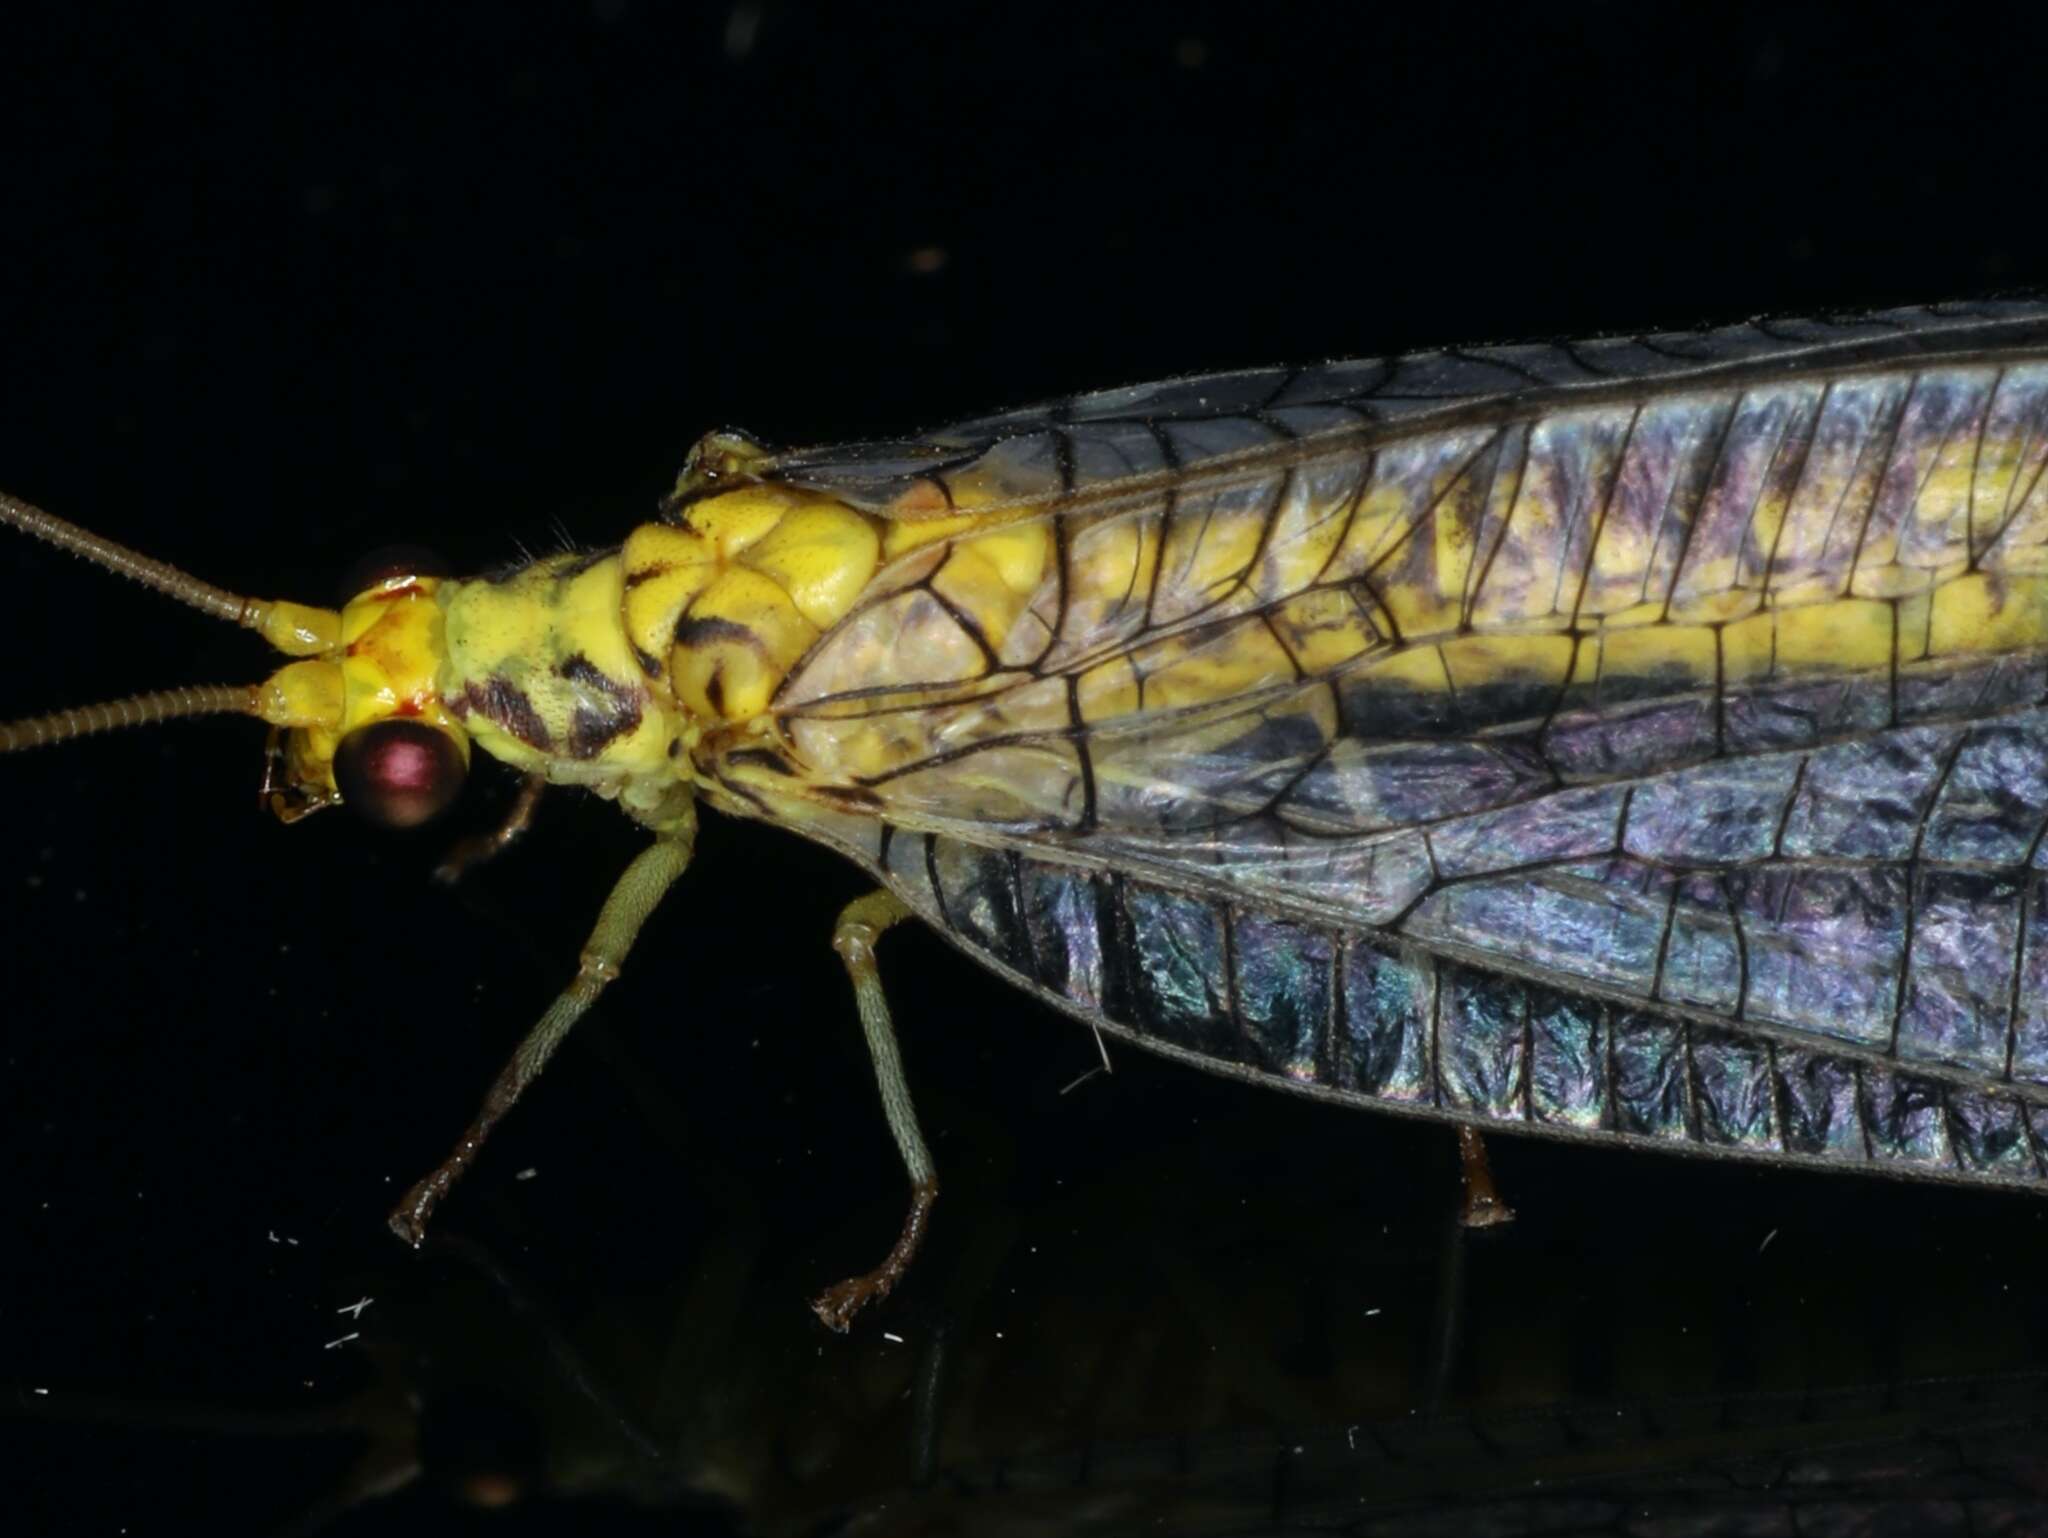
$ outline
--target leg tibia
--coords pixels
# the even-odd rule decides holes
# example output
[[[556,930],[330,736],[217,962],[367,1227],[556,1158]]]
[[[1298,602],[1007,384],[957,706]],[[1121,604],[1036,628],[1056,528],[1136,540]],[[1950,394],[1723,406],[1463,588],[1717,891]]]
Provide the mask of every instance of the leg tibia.
[[[813,1302],[813,1309],[828,1327],[844,1333],[855,1313],[868,1303],[886,1296],[903,1276],[922,1239],[938,1189],[936,1171],[916,1119],[874,953],[875,943],[888,928],[911,916],[909,908],[890,893],[878,891],[850,903],[840,914],[832,942],[847,968],[889,1127],[911,1182],[910,1206],[900,1235],[883,1262],[872,1271],[834,1285]]]

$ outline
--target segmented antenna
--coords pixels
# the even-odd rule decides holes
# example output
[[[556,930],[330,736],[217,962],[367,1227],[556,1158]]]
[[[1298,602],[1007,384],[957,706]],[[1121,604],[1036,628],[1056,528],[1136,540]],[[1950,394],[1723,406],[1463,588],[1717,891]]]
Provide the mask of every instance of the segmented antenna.
[[[174,719],[215,714],[258,715],[256,687],[245,685],[214,685],[173,688],[60,711],[0,724],[0,754],[55,744],[104,731],[157,724]]]
[[[262,629],[264,603],[237,595],[84,529],[0,491],[0,522],[213,616],[252,629]]]
[[[0,492],[0,522],[207,614],[258,632],[277,649],[298,658],[316,654],[335,644],[341,620],[337,612],[291,603],[254,600],[228,591]],[[229,713],[264,717],[257,685],[212,685],[175,688],[0,723],[0,753],[53,744],[104,731],[194,716]]]

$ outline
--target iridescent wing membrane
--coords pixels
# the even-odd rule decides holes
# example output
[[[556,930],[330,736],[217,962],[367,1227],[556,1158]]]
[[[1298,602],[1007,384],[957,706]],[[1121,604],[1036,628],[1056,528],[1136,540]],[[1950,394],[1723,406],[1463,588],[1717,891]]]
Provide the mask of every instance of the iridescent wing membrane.
[[[722,772],[735,792],[850,853],[976,956],[1074,1015],[1173,1056],[1318,1096],[1488,1126],[1969,1182],[2048,1185],[2048,480],[2048,307],[1998,304],[1224,374],[1090,396],[965,424],[920,441],[775,456],[761,477],[830,494],[891,519],[893,560],[781,688],[778,750],[735,752]]]

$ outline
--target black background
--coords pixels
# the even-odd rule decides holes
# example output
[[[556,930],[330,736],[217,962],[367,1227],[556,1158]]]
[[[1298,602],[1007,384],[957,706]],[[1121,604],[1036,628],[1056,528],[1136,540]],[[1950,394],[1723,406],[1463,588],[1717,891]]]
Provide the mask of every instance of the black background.
[[[38,1532],[264,1531],[348,1502],[360,1440],[312,1433],[351,1414],[402,1464],[418,1430],[433,1468],[504,1475],[423,1483],[339,1518],[341,1530],[586,1530],[594,1500],[619,1527],[727,1531],[728,1513],[675,1510],[682,1491],[722,1490],[766,1523],[817,1521],[912,1481],[916,1362],[943,1328],[967,1370],[939,1418],[941,1464],[1072,1448],[1090,1439],[1394,1417],[1423,1407],[1782,1389],[2042,1366],[2048,1217],[2030,1200],[1497,1141],[1496,1165],[1522,1221],[1466,1258],[1465,1347],[1440,1383],[1428,1367],[1453,1166],[1445,1133],[1248,1091],[1124,1051],[1096,1078],[1094,1042],[920,934],[884,948],[912,1078],[948,1185],[930,1252],[901,1295],[842,1342],[809,1317],[808,1292],[879,1257],[897,1223],[901,1188],[828,932],[857,875],[779,831],[710,821],[698,864],[645,934],[630,970],[444,1212],[456,1248],[414,1258],[383,1232],[384,1209],[453,1140],[497,1064],[561,981],[636,832],[600,802],[557,792],[524,847],[451,893],[425,879],[446,834],[374,837],[338,814],[281,829],[255,806],[260,730],[220,720],[0,763],[0,1374],[10,1505]],[[434,544],[463,569],[560,544],[610,544],[650,511],[698,433],[732,424],[779,443],[897,432],[1050,394],[1212,367],[1987,294],[2042,282],[2040,37],[2010,17],[1888,28],[1855,12],[1586,6],[1531,9],[1209,7],[659,6],[607,0],[551,7],[168,8],[158,16],[15,9],[0,29],[0,485],[232,588],[328,602],[346,564],[392,538]],[[21,540],[0,544],[0,715],[264,669],[257,643]],[[646,1426],[672,1457],[635,1463],[592,1396]],[[458,821],[483,825],[511,782],[482,772]],[[1151,1354],[1106,1388],[1102,1360],[1143,1337]]]

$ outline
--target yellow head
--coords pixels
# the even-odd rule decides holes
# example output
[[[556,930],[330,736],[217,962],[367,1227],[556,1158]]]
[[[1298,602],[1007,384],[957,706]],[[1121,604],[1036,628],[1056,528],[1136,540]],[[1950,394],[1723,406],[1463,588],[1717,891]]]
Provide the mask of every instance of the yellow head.
[[[339,611],[302,611],[319,617],[320,650],[289,662],[257,688],[254,713],[273,725],[273,755],[264,786],[267,804],[286,821],[342,801],[375,823],[410,827],[431,819],[454,799],[466,777],[471,739],[442,703],[435,682],[444,658],[443,616],[435,595],[440,581],[409,562],[379,574]]]
[[[227,712],[254,715],[274,728],[264,794],[273,812],[287,821],[344,801],[370,820],[388,826],[417,826],[445,808],[461,789],[470,756],[470,737],[443,706],[435,681],[444,659],[442,610],[434,595],[440,581],[411,560],[376,571],[339,611],[287,602],[243,599],[0,493],[0,520],[188,604],[257,632],[291,660],[258,685],[179,688],[0,725],[0,752],[41,745],[120,726],[148,724],[181,716]]]

